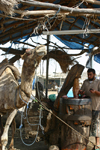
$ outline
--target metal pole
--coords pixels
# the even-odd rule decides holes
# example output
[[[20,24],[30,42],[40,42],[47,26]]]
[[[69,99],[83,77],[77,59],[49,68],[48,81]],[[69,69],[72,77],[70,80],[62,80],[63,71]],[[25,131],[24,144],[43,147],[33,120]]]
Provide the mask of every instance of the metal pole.
[[[48,95],[48,76],[49,64],[49,59],[48,55],[49,49],[49,43],[50,37],[51,36],[47,35],[47,57],[46,70],[46,99]]]

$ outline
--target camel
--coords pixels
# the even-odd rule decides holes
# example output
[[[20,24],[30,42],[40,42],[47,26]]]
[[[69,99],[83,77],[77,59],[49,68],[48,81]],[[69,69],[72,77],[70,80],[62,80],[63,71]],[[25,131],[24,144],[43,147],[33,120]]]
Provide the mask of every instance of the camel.
[[[13,126],[15,123],[13,120],[19,108],[20,108],[26,105],[30,99],[32,91],[32,84],[35,70],[39,64],[44,55],[46,55],[46,50],[44,45],[40,45],[34,49],[26,49],[26,51],[22,57],[22,59],[24,59],[23,67],[22,68],[21,81],[21,85],[18,85],[18,83],[16,79],[16,76],[14,75],[14,71],[12,71],[12,66],[10,69],[9,65],[4,69],[0,77],[0,114],[4,115],[7,112],[9,112],[10,115],[9,116],[7,119],[2,136],[1,135],[1,140],[2,150],[5,150],[8,142],[8,131],[11,124],[13,121]],[[13,133],[10,145],[10,149],[14,149],[13,146],[14,134],[15,133]],[[2,64],[1,62],[0,68],[2,68],[1,66],[4,64],[6,66],[4,62],[4,60]],[[13,128],[14,129],[14,125]],[[14,130],[12,131],[14,132]],[[7,62],[6,63],[7,65]],[[17,75],[18,77],[18,74]]]

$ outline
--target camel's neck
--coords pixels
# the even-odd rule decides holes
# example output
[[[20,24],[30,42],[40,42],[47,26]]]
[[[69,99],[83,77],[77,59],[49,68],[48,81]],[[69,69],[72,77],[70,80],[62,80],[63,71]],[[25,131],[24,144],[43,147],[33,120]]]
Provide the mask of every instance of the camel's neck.
[[[30,97],[32,92],[32,84],[35,70],[33,67],[27,67],[24,63],[23,65],[21,79],[21,95],[24,100],[26,101],[29,99],[26,97]]]

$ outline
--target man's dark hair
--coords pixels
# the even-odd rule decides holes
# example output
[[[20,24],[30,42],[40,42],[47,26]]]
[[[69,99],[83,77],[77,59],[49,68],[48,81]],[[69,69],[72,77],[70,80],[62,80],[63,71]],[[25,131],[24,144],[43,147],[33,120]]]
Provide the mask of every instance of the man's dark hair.
[[[95,74],[95,70],[91,68],[90,67],[87,71],[88,73],[93,72],[91,73]]]

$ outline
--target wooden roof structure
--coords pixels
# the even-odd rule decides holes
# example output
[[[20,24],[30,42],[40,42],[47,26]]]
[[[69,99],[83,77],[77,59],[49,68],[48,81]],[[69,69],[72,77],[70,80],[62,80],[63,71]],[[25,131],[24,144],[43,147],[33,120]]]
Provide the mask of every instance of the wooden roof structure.
[[[83,50],[82,53],[86,52],[91,52],[91,54],[96,56],[96,59],[100,60],[100,56],[99,55],[100,51],[99,46],[100,48],[100,37],[99,39],[100,33],[88,33],[86,32],[90,29],[100,29],[100,1],[98,0],[47,0],[49,1],[43,0],[39,1],[29,0],[12,0],[6,1],[0,0],[1,5],[0,6],[0,44],[4,44],[8,42],[9,41],[20,43],[20,40],[23,39],[27,40],[30,37],[37,35],[42,34],[43,31],[51,31],[76,30],[80,30],[84,29],[85,32],[82,34],[57,35],[56,38],[57,38],[64,43],[64,44],[73,49],[79,49]],[[15,50],[11,48],[10,53],[17,55],[16,60],[20,58],[18,54],[20,54],[24,53],[24,49],[23,51],[19,50]],[[94,47],[98,46],[97,47],[99,48],[95,51],[93,51]],[[87,46],[87,50],[83,48]],[[3,51],[8,51],[8,48]]]

